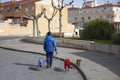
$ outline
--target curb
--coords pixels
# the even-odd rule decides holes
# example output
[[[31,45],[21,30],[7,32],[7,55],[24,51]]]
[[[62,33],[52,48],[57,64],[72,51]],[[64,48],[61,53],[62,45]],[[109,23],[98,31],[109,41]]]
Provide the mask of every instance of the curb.
[[[0,48],[8,50],[16,51],[20,52],[24,52],[28,53],[41,55],[45,56],[46,55],[42,53],[29,51],[16,49],[4,47],[2,46],[0,46]],[[80,68],[76,66],[76,63],[75,65],[72,61],[71,63],[73,67],[74,66],[82,77],[83,79],[84,80],[89,80],[87,78]],[[55,59],[60,59],[58,60],[64,61],[64,59],[63,58],[59,58],[54,56]]]

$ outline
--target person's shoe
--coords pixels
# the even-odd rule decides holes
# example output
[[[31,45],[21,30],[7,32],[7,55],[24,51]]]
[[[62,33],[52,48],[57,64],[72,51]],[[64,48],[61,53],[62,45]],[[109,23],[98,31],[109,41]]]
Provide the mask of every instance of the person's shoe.
[[[52,66],[50,66],[50,68],[55,68]]]
[[[46,68],[49,68],[51,66],[47,65]]]

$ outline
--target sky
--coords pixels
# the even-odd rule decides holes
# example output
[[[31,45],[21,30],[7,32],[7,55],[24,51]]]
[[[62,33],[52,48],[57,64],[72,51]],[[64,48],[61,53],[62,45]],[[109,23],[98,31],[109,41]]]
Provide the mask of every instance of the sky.
[[[120,0],[101,0],[97,0],[97,4],[104,4],[105,2],[110,1],[110,3],[117,3],[119,1],[120,1]],[[83,3],[83,0],[74,0],[74,6],[81,7]],[[90,1],[92,0],[87,0]]]
[[[120,1],[120,0],[101,0],[97,0],[97,4],[103,4],[108,1],[110,1],[110,3],[117,3],[119,1]],[[81,7],[83,3],[83,0],[74,0],[73,6],[74,5],[76,7]],[[66,3],[72,1],[70,0],[64,0]],[[3,2],[10,1],[12,0],[1,0]],[[87,0],[90,1],[92,0]]]

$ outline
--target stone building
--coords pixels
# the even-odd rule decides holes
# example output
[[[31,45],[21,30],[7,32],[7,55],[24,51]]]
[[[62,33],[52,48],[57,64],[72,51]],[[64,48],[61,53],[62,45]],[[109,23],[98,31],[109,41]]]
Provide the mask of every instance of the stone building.
[[[98,4],[94,5],[92,3],[92,1],[88,2],[84,2],[88,4],[83,4],[85,5],[81,8],[78,8],[72,7],[68,9],[68,22],[72,24],[74,24],[77,29],[82,29],[83,27],[83,25],[84,23],[94,19],[100,18],[98,19],[105,19],[109,21],[114,24],[114,27],[118,30],[120,30],[120,6],[119,2],[118,4],[113,4],[109,2],[105,3],[107,4],[100,5],[96,5]]]

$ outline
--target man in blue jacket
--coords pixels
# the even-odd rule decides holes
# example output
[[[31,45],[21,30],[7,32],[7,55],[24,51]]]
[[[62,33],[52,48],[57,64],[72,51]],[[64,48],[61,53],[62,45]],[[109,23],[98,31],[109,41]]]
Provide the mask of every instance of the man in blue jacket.
[[[51,32],[48,32],[46,37],[45,37],[43,45],[44,49],[45,53],[46,51],[46,56],[47,68],[52,67],[53,58],[53,54],[55,50],[57,53],[57,48],[55,39],[51,36]]]

